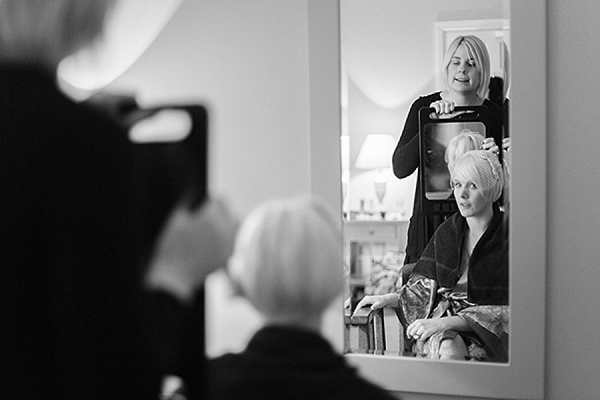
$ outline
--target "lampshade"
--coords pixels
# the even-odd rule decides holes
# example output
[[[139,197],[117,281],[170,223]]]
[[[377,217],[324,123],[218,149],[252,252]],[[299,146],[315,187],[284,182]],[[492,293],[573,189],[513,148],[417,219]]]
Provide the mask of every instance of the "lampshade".
[[[391,161],[393,152],[396,146],[396,140],[391,134],[368,134],[363,142],[355,163],[355,167],[359,169],[365,169],[367,170],[374,169],[391,168]]]

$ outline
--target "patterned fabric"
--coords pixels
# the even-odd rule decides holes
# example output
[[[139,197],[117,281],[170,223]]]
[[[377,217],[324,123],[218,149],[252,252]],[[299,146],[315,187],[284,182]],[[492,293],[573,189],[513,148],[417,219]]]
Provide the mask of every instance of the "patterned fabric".
[[[400,272],[403,266],[404,253],[389,251],[385,256],[381,262],[375,262],[372,267],[366,282],[365,291],[365,295],[380,295],[394,292],[402,286],[402,281]]]
[[[393,292],[399,275],[400,266],[396,266],[394,265],[390,266],[377,262],[372,266],[372,271],[367,280],[365,288],[365,295],[379,295]]]
[[[406,327],[418,319],[427,318],[431,313],[433,309],[436,297],[436,291],[438,286],[436,281],[414,273],[410,278],[408,282],[402,287],[398,293],[400,302],[402,322]]]
[[[468,333],[461,333],[451,330],[440,331],[425,340],[409,340],[412,354],[416,357],[438,359],[439,355],[439,348],[442,340],[460,335],[468,349],[470,360],[477,361],[508,362],[508,339],[510,312],[509,306],[497,305],[476,305],[468,301],[466,293],[456,293],[444,288],[439,288],[434,280],[414,273],[407,284],[402,287],[398,294],[401,300],[401,309],[400,314],[402,322],[405,327],[416,320],[426,318],[436,318],[448,316],[459,316],[464,319],[473,331]]]

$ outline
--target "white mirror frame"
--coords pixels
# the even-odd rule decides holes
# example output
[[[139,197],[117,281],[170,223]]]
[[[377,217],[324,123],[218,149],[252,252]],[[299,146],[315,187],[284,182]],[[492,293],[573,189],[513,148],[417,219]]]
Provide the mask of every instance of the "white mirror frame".
[[[526,399],[542,399],[544,395],[545,321],[546,254],[546,6],[544,0],[511,0],[510,11],[512,52],[511,57],[511,102],[510,127],[513,151],[512,157],[510,251],[511,323],[509,364],[497,364],[454,362],[441,362],[401,357],[388,357],[368,355],[347,355],[347,359],[359,368],[362,374],[389,390],[408,392],[491,398]],[[308,37],[310,113],[311,167],[312,190],[341,210],[340,135],[341,130],[340,93],[340,65],[339,0],[308,0]],[[340,305],[339,314],[331,313],[324,325],[339,324],[339,330],[329,337],[339,349],[343,346],[343,313]]]

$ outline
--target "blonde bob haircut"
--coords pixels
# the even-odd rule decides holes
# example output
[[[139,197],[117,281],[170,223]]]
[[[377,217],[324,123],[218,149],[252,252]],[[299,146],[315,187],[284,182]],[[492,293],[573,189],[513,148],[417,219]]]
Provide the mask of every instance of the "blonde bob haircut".
[[[458,159],[464,155],[468,151],[481,149],[484,140],[484,136],[478,132],[472,131],[468,129],[463,129],[460,133],[451,139],[446,149],[445,156],[445,160],[448,166],[448,171],[451,173]]]
[[[93,43],[104,29],[104,23],[109,11],[113,6],[116,0],[0,0],[0,60],[5,62],[32,63],[55,70],[61,60],[80,49]]]
[[[443,70],[444,82],[446,90],[449,90],[448,83],[448,68],[456,51],[460,45],[464,45],[466,48],[468,56],[474,60],[476,66],[480,71],[481,77],[479,86],[477,90],[477,95],[482,99],[486,98],[488,94],[491,74],[490,58],[487,47],[481,39],[472,35],[468,35],[466,36],[459,36],[451,42],[447,50],[443,60]]]
[[[456,179],[465,182],[473,182],[482,193],[488,203],[490,204],[498,200],[502,194],[504,186],[504,174],[503,169],[497,157],[493,152],[485,150],[474,150],[466,153],[458,160],[452,173],[452,180]]]
[[[266,319],[292,322],[312,317],[320,317],[323,312],[342,291],[343,285],[341,218],[337,218],[321,199],[301,197],[289,199],[269,201],[258,208],[249,215],[241,226],[228,267],[230,280],[239,293],[246,297]]]

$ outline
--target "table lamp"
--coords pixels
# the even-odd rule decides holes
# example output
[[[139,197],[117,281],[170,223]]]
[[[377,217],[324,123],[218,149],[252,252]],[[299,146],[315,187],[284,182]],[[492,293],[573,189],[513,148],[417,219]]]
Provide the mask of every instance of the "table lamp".
[[[368,134],[365,139],[361,147],[354,166],[359,169],[370,170],[378,170],[374,180],[374,186],[376,195],[380,205],[383,205],[383,200],[385,196],[387,183],[387,176],[383,173],[384,169],[391,168],[393,152],[396,146],[396,140],[391,134]]]

